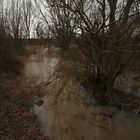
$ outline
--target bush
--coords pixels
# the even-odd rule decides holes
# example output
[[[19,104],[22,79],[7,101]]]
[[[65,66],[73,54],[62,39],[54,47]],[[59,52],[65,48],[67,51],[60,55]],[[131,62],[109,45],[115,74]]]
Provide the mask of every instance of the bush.
[[[17,58],[17,51],[14,41],[13,43],[9,42],[11,43],[7,43],[6,41],[4,42],[2,42],[0,46],[0,70],[1,74],[12,74],[19,75],[21,70],[22,65],[21,61]]]

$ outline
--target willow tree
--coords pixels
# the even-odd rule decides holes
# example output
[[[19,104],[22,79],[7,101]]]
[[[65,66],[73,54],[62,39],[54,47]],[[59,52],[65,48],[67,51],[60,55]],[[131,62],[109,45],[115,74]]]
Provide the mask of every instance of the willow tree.
[[[135,43],[134,38],[137,30],[139,30],[140,9],[139,7],[140,3],[139,0],[57,0],[45,1],[47,4],[46,9],[49,9],[49,14],[52,20],[49,23],[54,27],[52,31],[57,36],[54,36],[60,46],[66,47],[67,46],[64,42],[64,40],[69,40],[66,42],[70,42],[71,40],[68,35],[72,35],[73,41],[74,39],[81,52],[81,54],[85,60],[83,67],[84,67],[84,78],[88,86],[86,86],[87,90],[89,86],[90,86],[94,95],[103,103],[112,100],[113,90],[114,84],[118,76],[122,74],[130,63],[132,63],[134,56],[134,52],[138,50],[139,45]]]

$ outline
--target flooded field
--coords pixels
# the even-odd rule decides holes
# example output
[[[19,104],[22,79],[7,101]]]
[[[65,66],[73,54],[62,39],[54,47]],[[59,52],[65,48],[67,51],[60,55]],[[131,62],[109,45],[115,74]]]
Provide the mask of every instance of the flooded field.
[[[95,101],[85,94],[83,90],[78,90],[77,86],[76,81],[72,80],[67,82],[68,87],[67,87],[62,91],[57,88],[59,85],[63,85],[64,83],[58,80],[55,84],[52,84],[46,88],[43,98],[42,96],[35,99],[34,104],[32,111],[37,117],[40,123],[40,129],[43,134],[49,136],[51,140],[140,140],[140,118],[126,112],[124,112],[112,107],[96,106]],[[52,76],[59,61],[59,57],[54,57],[52,58],[47,56],[47,49],[44,49],[37,54],[33,54],[28,61],[25,68],[25,74],[28,84],[38,84],[46,81]],[[125,86],[128,88],[123,88],[121,89],[127,92],[134,92],[138,94],[140,93],[139,85],[138,87]],[[56,103],[55,101],[56,97],[59,97]],[[70,96],[69,94],[70,91]]]

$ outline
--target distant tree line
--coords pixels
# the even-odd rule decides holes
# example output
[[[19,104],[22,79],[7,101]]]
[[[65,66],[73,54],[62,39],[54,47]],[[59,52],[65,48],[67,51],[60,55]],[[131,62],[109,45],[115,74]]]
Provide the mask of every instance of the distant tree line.
[[[38,38],[42,39],[44,38],[48,38],[48,33],[47,28],[45,24],[43,24],[43,20],[41,20],[40,14],[37,10],[32,0],[1,0],[0,3],[0,39],[5,37],[6,38],[16,38],[14,39],[23,38],[27,39],[34,38]]]

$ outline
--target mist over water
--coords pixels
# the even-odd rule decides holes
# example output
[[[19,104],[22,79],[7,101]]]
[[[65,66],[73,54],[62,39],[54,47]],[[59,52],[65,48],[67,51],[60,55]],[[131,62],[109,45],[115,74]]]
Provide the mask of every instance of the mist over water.
[[[124,112],[112,107],[96,106],[94,100],[88,97],[85,93],[81,93],[85,91],[78,91],[76,81],[72,80],[68,82],[64,91],[59,97],[56,104],[54,104],[55,99],[58,92],[58,87],[64,83],[60,81],[47,87],[47,90],[45,90],[44,96],[36,99],[34,104],[33,111],[35,115],[38,119],[40,123],[40,129],[43,134],[49,136],[53,140],[140,140],[140,121],[138,117],[133,116],[127,112]],[[59,62],[59,58],[52,58],[42,54],[43,49],[40,53],[31,56],[26,66],[25,70],[25,74],[27,78],[27,81],[38,83],[46,81],[53,73],[58,62]],[[39,101],[44,102],[40,106],[35,103]],[[71,93],[70,97],[67,96],[70,91]],[[131,89],[134,90],[136,89]]]

